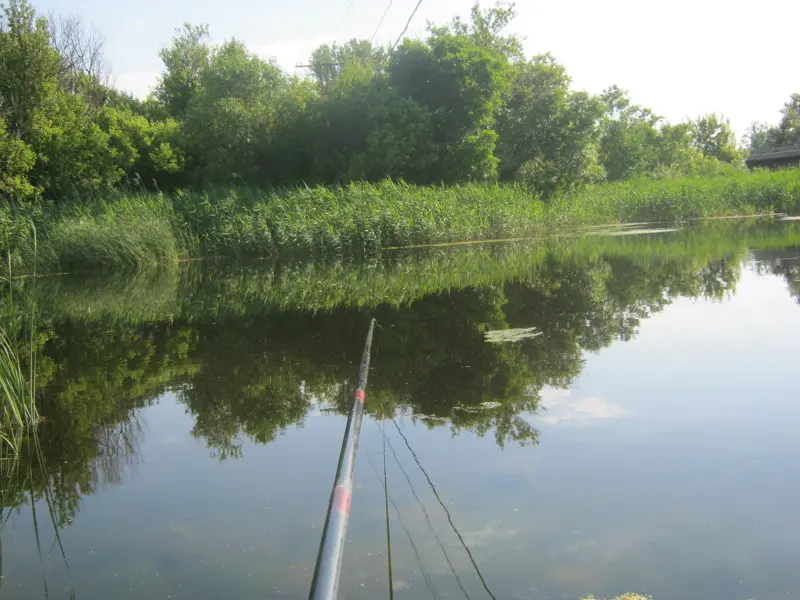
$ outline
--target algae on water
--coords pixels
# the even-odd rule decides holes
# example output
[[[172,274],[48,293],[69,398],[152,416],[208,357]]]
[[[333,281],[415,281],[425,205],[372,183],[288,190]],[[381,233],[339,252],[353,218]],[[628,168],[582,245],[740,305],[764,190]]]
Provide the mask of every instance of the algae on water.
[[[537,331],[535,326],[530,328],[522,328],[487,331],[485,335],[485,341],[489,343],[511,343],[534,338],[542,334],[542,332]]]

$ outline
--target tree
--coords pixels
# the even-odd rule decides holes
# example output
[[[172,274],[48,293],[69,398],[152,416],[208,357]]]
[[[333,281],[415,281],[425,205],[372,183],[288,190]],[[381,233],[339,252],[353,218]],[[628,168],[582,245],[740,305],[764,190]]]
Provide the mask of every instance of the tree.
[[[784,105],[781,111],[781,118],[777,126],[772,126],[762,123],[753,123],[745,137],[746,142],[750,150],[762,150],[777,146],[800,144],[800,93],[794,93]]]
[[[778,133],[776,141],[780,144],[800,144],[800,93],[793,93],[785,104],[781,112],[781,119],[778,126]]]
[[[204,25],[197,26],[185,23],[182,28],[177,30],[170,47],[161,49],[159,56],[164,63],[166,70],[156,88],[154,95],[167,109],[169,115],[176,118],[183,118],[196,93],[203,72],[208,66],[211,50],[208,43],[209,35],[208,27]]]
[[[330,45],[325,44],[317,48],[312,54],[310,61],[312,73],[323,93],[334,83],[345,68],[357,65],[367,70],[372,77],[376,74],[385,61],[386,55],[384,49],[374,47],[370,41],[353,39],[342,46],[336,44]]]
[[[429,38],[424,42],[406,40],[392,55],[388,68],[390,85],[402,95],[412,99],[430,112],[434,156],[427,173],[422,178],[424,182],[441,181],[450,182],[468,179],[479,180],[496,176],[499,159],[494,155],[498,135],[495,129],[495,114],[510,84],[512,72],[507,48],[514,46],[510,38],[503,38],[499,31],[513,15],[497,8],[484,13],[474,8],[471,25],[456,19],[449,26],[429,28]]]
[[[698,118],[694,123],[694,137],[693,144],[704,156],[717,159],[722,162],[730,163],[741,162],[742,156],[737,144],[735,135],[729,121],[712,113]]]
[[[541,55],[518,65],[512,90],[507,100],[498,112],[498,129],[499,135],[498,154],[501,158],[500,175],[501,179],[520,179],[546,195],[559,191],[563,191],[603,176],[597,164],[596,149],[600,131],[597,124],[602,114],[602,104],[596,99],[583,92],[571,92],[569,88],[570,80],[564,68],[551,55]]]
[[[241,42],[233,40],[213,51],[192,90],[192,95],[185,113],[184,132],[187,152],[194,163],[193,168],[201,182],[222,182],[240,178],[246,181],[255,181],[268,166],[260,164],[258,159],[270,143],[270,137],[275,125],[279,97],[286,88],[286,79],[278,67],[249,53]]]
[[[61,64],[58,73],[59,85],[67,92],[84,94],[92,105],[98,107],[103,103],[108,83],[108,68],[104,54],[104,40],[98,31],[94,29],[87,30],[78,17],[71,16],[67,17],[52,14],[47,17],[51,45],[59,55]]]
[[[0,197],[28,198],[34,195],[35,189],[28,179],[28,174],[35,164],[36,154],[27,143],[8,134],[4,120],[0,118]]]
[[[56,77],[62,64],[58,54],[51,46],[47,21],[37,16],[32,6],[25,0],[9,0],[8,5],[3,5],[3,17],[0,21],[0,117],[5,119],[8,132],[18,139],[25,138],[29,133],[37,109],[54,90],[57,84]]]
[[[599,159],[607,174],[607,178],[612,181],[622,179],[647,172],[656,165],[654,146],[659,133],[658,126],[660,118],[649,109],[632,104],[627,92],[613,85],[604,91],[600,97],[606,109],[599,152]]]

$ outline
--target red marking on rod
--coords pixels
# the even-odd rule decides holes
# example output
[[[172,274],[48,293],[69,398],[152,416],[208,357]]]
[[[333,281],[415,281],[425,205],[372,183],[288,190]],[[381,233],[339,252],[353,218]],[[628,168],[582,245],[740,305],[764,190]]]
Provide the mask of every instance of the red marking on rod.
[[[334,498],[334,503],[333,510],[339,512],[343,512],[349,515],[352,496],[351,490],[347,486],[342,485],[335,487]]]
[[[361,401],[362,405],[365,401],[366,394],[363,389],[357,389],[355,392],[355,398],[356,398]]]

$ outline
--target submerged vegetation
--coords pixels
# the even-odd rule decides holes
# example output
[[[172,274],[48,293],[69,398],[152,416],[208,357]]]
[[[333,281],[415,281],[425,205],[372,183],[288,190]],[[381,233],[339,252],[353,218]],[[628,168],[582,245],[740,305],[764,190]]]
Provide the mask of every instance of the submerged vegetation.
[[[33,222],[39,234],[38,263],[49,272],[100,267],[141,267],[188,258],[216,256],[274,256],[283,255],[332,257],[372,255],[383,249],[400,246],[528,236],[556,228],[572,228],[584,225],[645,221],[676,222],[705,217],[794,211],[800,201],[800,169],[774,172],[742,173],[730,178],[704,179],[679,178],[656,182],[644,179],[594,186],[544,202],[520,186],[487,183],[440,187],[388,182],[356,183],[341,187],[300,188],[268,192],[248,187],[212,189],[204,192],[182,192],[172,196],[153,194],[123,194],[81,205],[38,204],[34,207],[0,207],[0,218],[9,233],[2,252],[11,254],[14,270],[30,269],[34,242],[26,233]]]

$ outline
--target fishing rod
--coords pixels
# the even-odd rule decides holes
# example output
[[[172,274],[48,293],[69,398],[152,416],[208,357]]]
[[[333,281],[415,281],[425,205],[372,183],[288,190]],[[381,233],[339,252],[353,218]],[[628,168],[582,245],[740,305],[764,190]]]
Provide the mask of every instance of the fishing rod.
[[[376,319],[371,319],[366,339],[359,372],[358,381],[345,431],[333,489],[331,494],[310,593],[309,600],[335,600],[337,597],[347,524],[350,511],[356,457],[366,396],[365,390],[367,383],[373,334]]]

